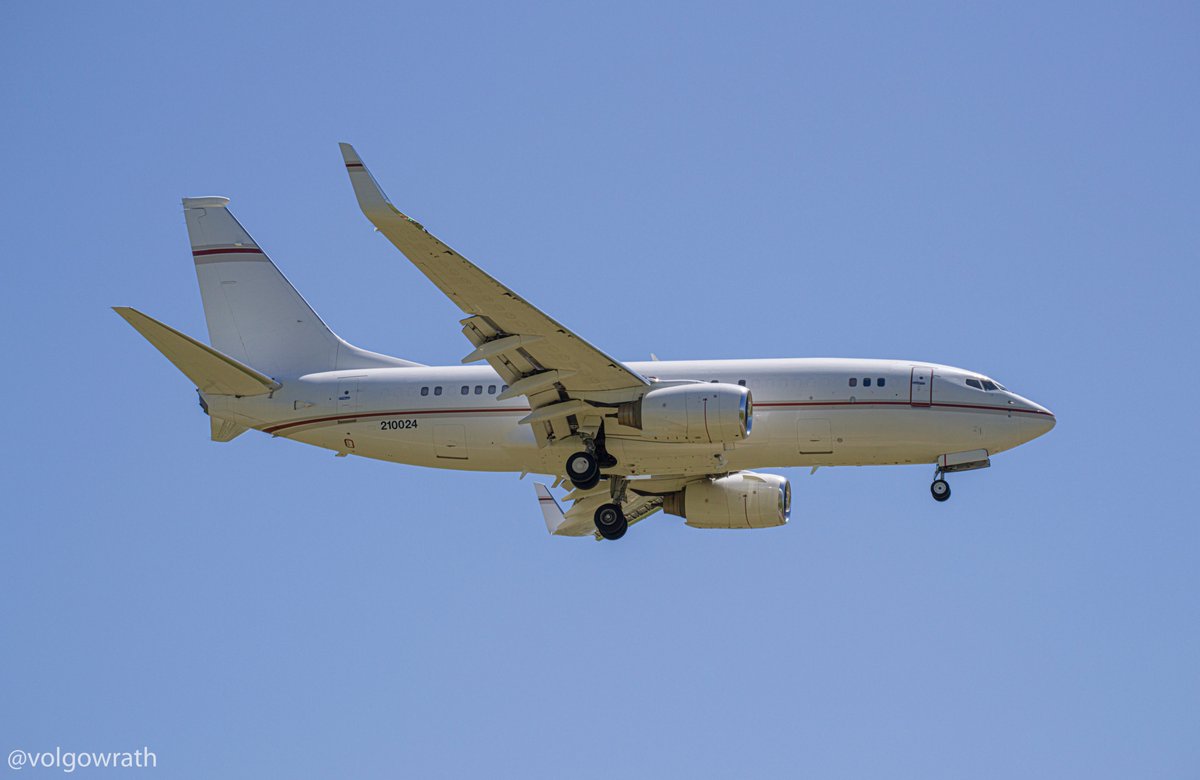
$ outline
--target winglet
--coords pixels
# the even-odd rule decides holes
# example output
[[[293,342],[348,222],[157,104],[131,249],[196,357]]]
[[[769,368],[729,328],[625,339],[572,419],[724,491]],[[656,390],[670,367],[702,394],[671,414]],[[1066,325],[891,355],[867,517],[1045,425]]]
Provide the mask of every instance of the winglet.
[[[347,143],[339,143],[347,171],[360,207],[366,216],[374,223],[373,215],[398,213],[365,165],[353,146]]]
[[[555,534],[565,521],[564,513],[545,484],[539,483],[534,483],[535,489],[549,534]]]

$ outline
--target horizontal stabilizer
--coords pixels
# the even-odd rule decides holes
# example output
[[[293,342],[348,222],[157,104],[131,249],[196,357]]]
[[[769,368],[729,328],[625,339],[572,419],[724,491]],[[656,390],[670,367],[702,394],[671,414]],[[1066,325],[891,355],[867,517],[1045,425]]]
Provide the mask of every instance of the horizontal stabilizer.
[[[232,420],[222,419],[214,416],[210,416],[210,437],[212,441],[219,442],[227,442],[232,440],[249,429],[245,426]]]
[[[115,311],[193,382],[200,391],[210,394],[246,396],[262,395],[277,389],[280,385],[269,377],[206,345],[134,309],[127,307],[113,307]]]

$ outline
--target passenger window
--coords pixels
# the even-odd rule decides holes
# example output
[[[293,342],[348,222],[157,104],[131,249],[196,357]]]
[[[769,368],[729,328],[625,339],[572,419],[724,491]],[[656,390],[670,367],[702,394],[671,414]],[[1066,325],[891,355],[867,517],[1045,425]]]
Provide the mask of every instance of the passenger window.
[[[438,386],[434,388],[434,395],[439,397],[442,393],[442,386]]]
[[[488,394],[493,396],[496,392],[496,386],[494,385],[489,385],[488,388]]]
[[[877,383],[878,387],[884,387],[885,385],[885,378],[881,377],[877,379]]]
[[[421,396],[427,396],[429,393],[429,387],[426,386],[421,388],[420,393]]]
[[[501,386],[501,392],[505,392],[509,389],[509,385],[505,384]]]
[[[468,395],[469,393],[469,386],[465,385],[461,387],[461,394],[464,395]]]
[[[476,395],[482,394],[482,389],[483,389],[481,385],[477,386],[476,385],[474,391]]]
[[[743,379],[739,379],[737,384],[740,386],[745,387],[747,384],[747,380]]]
[[[716,379],[712,379],[714,380],[710,380],[710,383],[717,383],[720,381]]]
[[[849,379],[849,386],[852,387],[856,387],[858,379],[853,377]]]
[[[966,384],[977,389],[983,389],[979,381],[975,379],[970,379],[970,378],[966,380]]]
[[[868,377],[863,379],[863,386],[866,387],[870,387],[872,382],[871,378]]]

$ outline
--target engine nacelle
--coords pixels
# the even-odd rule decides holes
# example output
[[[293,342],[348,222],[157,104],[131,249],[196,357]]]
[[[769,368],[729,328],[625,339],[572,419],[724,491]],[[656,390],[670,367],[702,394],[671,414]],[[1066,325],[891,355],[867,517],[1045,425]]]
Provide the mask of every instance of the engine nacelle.
[[[691,483],[682,490],[665,497],[663,508],[664,512],[685,518],[687,525],[700,528],[714,528],[733,529],[774,527],[785,524],[790,517],[791,493],[789,480],[781,476],[751,472],[740,472],[722,478]]]
[[[753,404],[750,392],[746,387],[720,383],[693,383],[652,389],[636,401],[624,403],[618,409],[618,424],[643,431],[646,437],[654,441],[710,443],[728,443],[744,439],[749,435],[752,427]]]

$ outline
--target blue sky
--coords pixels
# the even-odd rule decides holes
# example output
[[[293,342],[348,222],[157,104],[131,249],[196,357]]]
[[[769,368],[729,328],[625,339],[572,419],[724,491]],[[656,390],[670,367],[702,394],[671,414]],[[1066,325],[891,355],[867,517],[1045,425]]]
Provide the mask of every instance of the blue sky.
[[[1194,503],[1197,255],[1200,248],[1200,59],[1193,3],[873,5],[721,4],[289,4],[212,2],[201,4],[19,4],[0,29],[2,315],[7,358],[0,570],[0,748],[156,751],[161,776],[981,777],[1195,777],[1200,771],[1200,540]],[[796,501],[790,526],[762,532],[700,532],[658,515],[615,544],[547,538],[528,478],[433,471],[346,458],[257,434],[212,444],[191,386],[107,308],[129,304],[199,337],[206,334],[178,198],[219,193],[325,319],[354,344],[432,364],[464,354],[457,310],[370,228],[356,208],[335,144],[353,141],[399,208],[608,352],[626,358],[853,356],[933,360],[983,371],[1057,412],[1052,434],[955,480],[950,503],[932,502],[928,467],[791,471]]]

